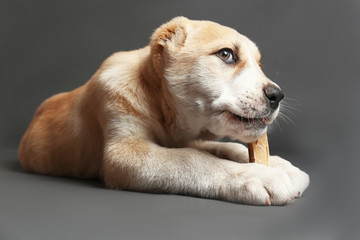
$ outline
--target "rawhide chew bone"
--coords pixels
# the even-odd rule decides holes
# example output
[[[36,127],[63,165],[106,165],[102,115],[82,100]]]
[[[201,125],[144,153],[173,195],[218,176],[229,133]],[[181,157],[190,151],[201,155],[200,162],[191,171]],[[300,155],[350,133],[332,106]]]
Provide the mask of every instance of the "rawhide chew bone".
[[[263,135],[253,143],[249,143],[248,146],[249,158],[250,162],[254,162],[259,164],[263,164],[264,165],[269,166],[268,160],[269,158],[269,149],[268,142],[267,133],[266,133]]]

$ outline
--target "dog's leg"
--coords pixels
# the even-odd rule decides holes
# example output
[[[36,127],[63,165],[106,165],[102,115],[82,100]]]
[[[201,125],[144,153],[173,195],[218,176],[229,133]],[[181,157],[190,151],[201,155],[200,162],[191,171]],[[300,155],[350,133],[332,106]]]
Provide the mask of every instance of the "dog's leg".
[[[296,197],[299,190],[293,183],[290,177],[283,169],[268,167],[257,164],[240,164],[236,162],[220,159],[211,154],[191,148],[176,148],[172,149],[164,148],[152,143],[141,140],[133,139],[124,139],[119,142],[108,143],[105,150],[103,171],[105,184],[111,188],[116,188],[133,190],[137,191],[171,193],[197,196],[258,205],[269,205],[271,204],[280,205],[288,203],[292,198]]]
[[[237,162],[242,163],[248,163],[249,161],[248,149],[243,145],[239,143],[230,142],[226,142],[206,141],[199,140],[191,142],[189,146],[193,148],[199,149],[199,150],[208,152],[220,158],[226,159]]]

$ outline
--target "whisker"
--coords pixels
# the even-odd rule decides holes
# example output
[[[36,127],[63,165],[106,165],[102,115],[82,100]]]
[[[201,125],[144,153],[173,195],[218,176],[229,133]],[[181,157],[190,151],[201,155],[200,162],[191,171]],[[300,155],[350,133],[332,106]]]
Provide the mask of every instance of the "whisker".
[[[298,103],[291,103],[287,100],[292,100],[286,97],[285,98],[283,101],[282,99],[281,106],[286,106],[284,107],[290,108],[295,110],[299,110],[299,107],[302,105]],[[296,101],[295,99],[294,101]]]
[[[297,103],[297,100],[290,98],[286,97],[281,103],[281,107],[276,120],[276,124],[279,128],[281,132],[282,131],[280,122],[282,121],[295,127],[296,128],[298,127],[294,120],[291,118],[296,116],[297,115],[293,112],[297,112],[301,111],[299,109],[300,104]],[[291,103],[289,102],[292,101]],[[294,103],[295,101],[295,105]]]
[[[285,102],[281,104],[281,108],[283,108],[289,110],[299,111],[299,109],[292,106]]]
[[[285,100],[295,101],[293,102],[297,102],[299,101],[293,98],[287,97],[286,95]]]
[[[284,132],[283,131],[280,124],[278,120],[276,118],[275,122],[279,128],[280,132]]]
[[[289,123],[295,127],[297,128],[297,126],[295,122],[287,115],[281,112],[278,114],[278,118],[283,120],[288,123]]]
[[[282,108],[280,112],[282,114],[287,114],[294,117],[296,114],[291,110],[293,109],[290,109]]]

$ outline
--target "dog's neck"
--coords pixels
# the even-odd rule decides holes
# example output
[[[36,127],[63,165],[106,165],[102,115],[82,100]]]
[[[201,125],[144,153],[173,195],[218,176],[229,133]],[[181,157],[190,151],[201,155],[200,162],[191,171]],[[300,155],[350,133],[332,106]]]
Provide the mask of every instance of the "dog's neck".
[[[167,85],[166,79],[158,73],[155,68],[150,53],[145,59],[140,71],[140,79],[144,93],[149,101],[149,105],[155,118],[161,125],[166,131],[177,126],[177,111],[172,97],[168,90]]]

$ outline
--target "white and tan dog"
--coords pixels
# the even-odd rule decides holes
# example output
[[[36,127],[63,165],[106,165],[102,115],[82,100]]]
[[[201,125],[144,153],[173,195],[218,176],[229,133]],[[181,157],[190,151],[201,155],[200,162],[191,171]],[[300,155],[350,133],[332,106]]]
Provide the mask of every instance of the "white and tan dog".
[[[255,44],[234,30],[209,21],[192,21],[183,17],[177,17],[157,29],[151,39],[150,46],[134,51],[116,53],[109,57],[86,84],[70,92],[58,94],[46,100],[37,111],[19,146],[19,158],[24,169],[35,173],[82,178],[101,178],[109,188],[151,192],[180,194],[219,199],[235,202],[262,205],[282,205],[301,195],[309,183],[308,175],[281,158],[270,156],[270,167],[248,162],[247,148],[237,143],[223,143],[214,141],[226,136],[245,143],[253,141],[263,134],[279,112],[279,103],[284,96],[280,88],[266,77],[260,67],[260,54]]]

